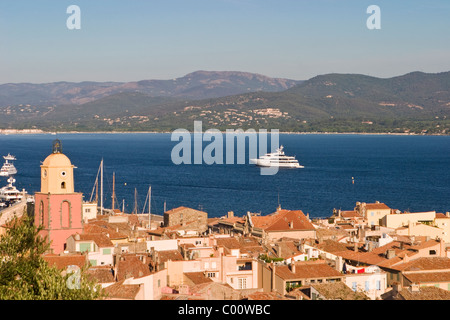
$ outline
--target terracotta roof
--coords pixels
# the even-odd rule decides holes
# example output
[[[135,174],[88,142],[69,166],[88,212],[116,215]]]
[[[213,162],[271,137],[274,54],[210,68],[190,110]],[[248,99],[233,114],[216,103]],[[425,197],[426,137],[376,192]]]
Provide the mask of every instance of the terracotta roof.
[[[276,266],[275,269],[276,274],[285,280],[292,280],[310,278],[339,278],[344,276],[340,272],[329,266],[323,261],[319,261],[312,262],[308,261],[302,262],[295,262],[295,273],[291,271],[290,267],[286,265]]]
[[[245,218],[236,216],[232,217],[222,218],[220,218],[215,222],[219,224],[222,223],[230,224],[241,223],[245,223]]]
[[[212,279],[205,276],[204,272],[185,272],[184,274],[188,279],[192,281],[194,285],[213,282],[213,280]]]
[[[266,232],[275,231],[311,230],[315,230],[314,227],[301,210],[280,210],[270,215],[264,216],[252,216],[251,219],[255,227],[265,230]]]
[[[131,277],[136,278],[140,278],[151,274],[148,264],[142,262],[138,256],[134,255],[124,255],[118,260],[116,264],[117,272],[117,278],[119,281],[124,280]]]
[[[321,239],[329,238],[327,239],[334,238],[332,239],[341,238],[347,236],[348,236],[348,234],[345,230],[338,228],[340,229],[332,228],[318,228],[316,231],[317,238],[323,238]]]
[[[301,290],[305,288],[305,286],[300,287],[302,288],[295,288],[285,295],[288,297],[293,298],[294,298],[298,300],[311,300],[311,298]]]
[[[194,209],[187,207],[181,206],[167,211],[163,214],[169,214],[181,212],[186,211],[193,211],[201,213],[207,214],[206,212]]]
[[[282,295],[276,292],[255,292],[251,293],[247,296],[248,300],[289,300],[289,299]]]
[[[446,271],[448,272],[419,272],[409,273],[403,274],[404,277],[408,279],[411,283],[421,284],[422,283],[427,283],[450,282],[450,271]]]
[[[241,245],[241,247],[259,247],[261,246],[259,242],[260,240],[253,237],[238,237],[238,239],[237,239]]]
[[[160,260],[160,263],[163,263],[167,261],[179,261],[184,260],[182,255],[181,254],[178,250],[166,250],[162,251],[158,251],[158,256]]]
[[[95,266],[97,267],[92,267],[85,271],[88,278],[93,279],[97,281],[97,283],[109,283],[114,282],[114,277],[112,268],[109,266]]]
[[[317,248],[326,252],[333,253],[337,252],[348,251],[350,250],[348,246],[348,245],[339,242],[334,240],[327,239],[316,245],[314,246]]]
[[[387,204],[381,203],[366,203],[365,208],[368,210],[385,209],[392,209],[386,205]]]
[[[108,236],[104,233],[85,233],[81,234],[78,234],[79,238],[80,239],[75,241],[92,241],[96,243],[98,247],[102,248],[105,247],[114,247],[114,245]]]
[[[428,286],[424,287],[420,287],[418,291],[416,292],[409,290],[410,289],[403,288],[398,294],[400,297],[406,300],[450,300],[450,291],[439,288],[432,286]]]
[[[336,282],[334,283],[311,284],[309,285],[318,291],[318,292],[328,300],[370,300],[364,293],[360,292],[355,292],[343,282]]]
[[[119,282],[105,288],[105,292],[108,298],[123,299],[134,300],[141,289],[140,285],[138,284],[123,284],[123,280]]]
[[[446,216],[446,214],[442,213],[436,213],[436,214],[435,218],[438,219],[450,219],[450,217]]]
[[[340,212],[341,217],[346,218],[356,217],[360,217],[360,214],[356,211],[341,211],[341,214]]]
[[[450,272],[450,258],[444,257],[421,257],[411,261],[397,265],[391,268],[393,269],[405,272],[412,271],[440,270],[444,270],[448,269]]]
[[[264,254],[267,250],[261,246],[256,240],[249,240],[246,238],[239,238],[239,241],[241,245],[240,250],[241,255],[246,255],[257,258],[260,254]]]
[[[195,285],[190,288],[190,292],[194,294],[199,294],[206,293],[211,290],[216,291],[216,294],[220,290],[226,290],[231,291],[229,292],[236,291],[227,283],[221,283],[212,281],[210,282],[206,282]]]
[[[82,255],[76,254],[78,255],[69,255],[65,256],[53,255],[43,255],[43,259],[48,262],[49,266],[54,266],[61,270],[65,270],[68,266],[73,265],[75,265],[81,268],[87,265],[88,261],[86,255]]]
[[[217,246],[224,247],[231,250],[232,249],[237,249],[241,248],[241,244],[240,243],[236,238],[232,237],[228,238],[218,238],[216,239],[217,243]]]
[[[293,240],[289,241],[286,240],[277,242],[273,248],[276,252],[277,256],[286,259],[304,253],[303,251],[298,250],[298,245],[295,243],[298,242]]]
[[[362,251],[355,252],[351,250],[339,251],[333,252],[334,254],[350,260],[357,261],[367,264],[394,269],[394,265],[398,265],[404,260],[405,256],[412,257],[418,254],[419,250],[437,246],[440,243],[435,240],[428,240],[416,245],[411,246],[410,243],[395,241],[389,243],[381,247],[376,248],[369,252],[360,252]],[[395,255],[392,259],[387,259],[386,254],[387,250],[394,250]]]
[[[118,230],[118,226],[119,224],[113,224],[117,227],[115,227],[111,224],[105,221],[99,220],[90,220],[88,224],[85,224],[83,229],[84,233],[104,233],[108,234],[110,239],[114,240],[119,239],[124,239],[128,238],[128,235],[119,231],[116,230]],[[120,225],[123,229],[123,225],[127,225],[125,224],[121,224]]]

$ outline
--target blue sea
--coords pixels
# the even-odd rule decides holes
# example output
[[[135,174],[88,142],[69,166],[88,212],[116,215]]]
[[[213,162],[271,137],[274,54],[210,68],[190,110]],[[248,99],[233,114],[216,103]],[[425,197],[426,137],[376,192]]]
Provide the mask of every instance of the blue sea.
[[[40,190],[40,163],[52,152],[52,140],[57,139],[62,141],[63,151],[75,166],[75,190],[84,194],[85,201],[90,199],[101,160],[104,159],[104,201],[106,208],[111,206],[112,183],[114,172],[116,196],[121,208],[124,202],[126,212],[132,212],[135,205],[135,189],[137,193],[138,212],[147,212],[149,208],[143,208],[149,187],[152,187],[151,212],[163,215],[165,203],[167,210],[180,206],[185,206],[206,211],[210,217],[224,216],[228,211],[234,211],[235,215],[242,216],[248,211],[266,214],[274,212],[279,204],[286,209],[300,209],[314,217],[329,217],[334,209],[353,210],[356,202],[383,202],[392,208],[414,212],[435,210],[439,212],[450,211],[450,136],[422,136],[327,134],[280,134],[280,143],[284,145],[286,154],[295,156],[305,168],[280,170],[276,175],[262,175],[259,168],[251,164],[193,165],[172,163],[171,152],[177,141],[171,141],[171,134],[142,133],[102,134],[74,134],[0,135],[0,155],[12,154],[16,156],[15,166],[18,170],[16,186],[20,189],[24,188],[31,194]],[[0,185],[7,184],[4,176],[0,181]]]

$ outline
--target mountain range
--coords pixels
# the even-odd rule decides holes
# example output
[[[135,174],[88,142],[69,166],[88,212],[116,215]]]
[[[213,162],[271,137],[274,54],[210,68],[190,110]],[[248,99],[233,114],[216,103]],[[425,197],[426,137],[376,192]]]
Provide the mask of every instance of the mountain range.
[[[285,90],[302,82],[288,79],[272,78],[258,74],[242,72],[224,71],[197,71],[176,79],[166,80],[145,80],[133,82],[91,82],[87,81],[78,83],[70,82],[60,82],[40,84],[24,83],[16,84],[12,83],[0,85],[0,106],[23,104],[40,105],[85,104],[117,93],[138,92],[154,97],[176,97],[186,99],[197,99],[212,98],[257,91],[277,92]]]
[[[391,78],[380,78],[357,74],[325,74],[303,81],[267,77],[257,74],[234,72],[197,71],[180,78],[169,80],[148,80],[124,83],[106,82],[101,83],[93,82],[72,83],[62,82],[47,84],[5,84],[0,86],[0,128],[36,128],[55,131],[154,131],[173,130],[177,128],[191,128],[194,120],[202,120],[205,128],[275,128],[285,131],[388,132],[415,132],[448,133],[450,126],[450,72],[434,73],[414,72]]]

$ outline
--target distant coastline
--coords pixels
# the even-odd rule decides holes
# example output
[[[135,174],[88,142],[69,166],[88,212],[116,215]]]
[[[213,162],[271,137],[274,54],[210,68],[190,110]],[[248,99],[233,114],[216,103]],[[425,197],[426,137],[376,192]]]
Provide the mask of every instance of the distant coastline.
[[[0,135],[21,135],[44,134],[52,135],[63,134],[170,134],[174,131],[60,131],[56,132],[50,131],[46,131],[39,129],[0,129]],[[381,132],[374,132],[370,133],[364,132],[284,132],[280,131],[279,134],[286,134],[305,135],[316,134],[321,135],[325,134],[332,135],[336,134],[339,135],[381,135],[404,136],[449,136],[450,134],[436,133],[403,133]],[[220,131],[224,134],[227,133],[224,131]]]

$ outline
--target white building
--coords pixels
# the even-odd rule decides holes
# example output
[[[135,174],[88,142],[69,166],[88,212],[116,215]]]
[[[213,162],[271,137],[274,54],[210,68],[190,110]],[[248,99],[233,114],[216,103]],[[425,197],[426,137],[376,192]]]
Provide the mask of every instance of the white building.
[[[350,267],[352,266],[347,266],[347,271],[351,273],[346,274],[344,281],[346,285],[354,291],[362,292],[368,296],[371,300],[381,299],[380,296],[386,292],[387,284],[387,278],[386,273],[382,271],[379,267],[372,265],[374,266],[365,267],[364,270]],[[353,269],[356,272],[365,271],[360,273],[353,273]]]

